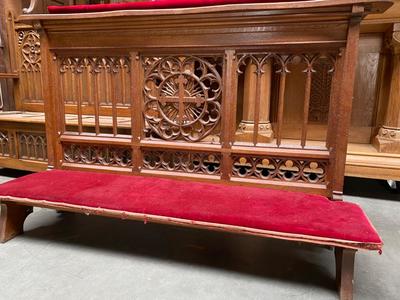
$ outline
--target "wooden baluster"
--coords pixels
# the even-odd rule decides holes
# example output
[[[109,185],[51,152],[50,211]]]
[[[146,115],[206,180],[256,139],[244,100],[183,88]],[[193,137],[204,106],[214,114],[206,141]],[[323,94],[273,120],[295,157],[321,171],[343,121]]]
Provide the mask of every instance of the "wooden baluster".
[[[312,70],[312,65],[309,65],[306,71],[306,77],[305,90],[304,103],[303,118],[302,131],[301,140],[301,144],[302,148],[304,148],[306,144],[307,134],[308,125],[309,111],[310,100],[311,92]]]
[[[118,133],[117,114],[117,109],[116,98],[114,77],[115,77],[112,70],[110,70],[110,90],[112,109],[112,122],[113,134],[115,137]]]
[[[76,91],[77,97],[77,108],[78,128],[78,133],[81,134],[82,134],[83,130],[82,111],[82,84],[81,79],[79,75],[79,73],[76,73],[74,77],[73,77],[77,87],[77,93]]]
[[[257,74],[256,81],[256,93],[254,109],[254,122],[253,141],[253,145],[256,146],[257,142],[259,127],[260,119],[259,121],[260,113],[260,105],[261,85],[261,78],[262,72],[259,66],[256,71],[256,76]]]
[[[99,115],[99,108],[100,110],[99,103],[99,94],[98,87],[99,89],[98,78],[98,74],[94,72],[93,74],[94,82],[94,92],[93,97],[94,101],[95,125],[95,131],[96,135],[98,135],[100,134]]]
[[[283,115],[284,111],[285,88],[286,82],[286,75],[285,66],[282,66],[282,70],[280,74],[279,94],[278,107],[277,129],[277,137],[276,139],[278,148],[281,145],[282,135]]]
[[[131,89],[132,104],[131,109],[132,135],[132,162],[133,172],[138,174],[140,172],[142,164],[142,151],[140,147],[140,143],[143,136],[143,129],[144,125],[143,114],[143,96],[142,92],[143,80],[143,69],[141,63],[140,54],[137,52],[130,53],[131,63]]]
[[[121,71],[120,69],[121,75],[121,93],[122,91],[121,99],[121,103],[124,107],[127,103],[125,102],[127,101],[126,92],[126,76],[125,71],[123,67],[123,65],[125,62],[125,57],[124,59],[121,63]]]
[[[58,80],[60,88],[59,91],[59,96],[60,96],[59,100],[60,102],[58,106],[59,114],[60,118],[60,134],[65,132],[66,130],[65,109],[65,107],[67,99],[65,88],[67,85],[67,73],[57,73],[59,74],[59,80]],[[61,65],[60,60],[59,60],[55,57],[54,56],[53,61],[57,61],[56,65],[57,67],[58,72],[60,71]]]

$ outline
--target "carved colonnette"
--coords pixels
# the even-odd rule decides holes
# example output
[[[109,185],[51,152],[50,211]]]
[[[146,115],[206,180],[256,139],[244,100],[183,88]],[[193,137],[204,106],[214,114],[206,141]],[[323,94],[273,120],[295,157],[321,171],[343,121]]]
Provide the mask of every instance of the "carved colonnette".
[[[391,57],[390,84],[387,107],[382,126],[380,127],[377,135],[374,140],[374,143],[380,152],[385,152],[400,153],[400,90],[399,86],[400,78],[400,24],[398,23],[393,26],[392,30],[387,37],[387,42]]]

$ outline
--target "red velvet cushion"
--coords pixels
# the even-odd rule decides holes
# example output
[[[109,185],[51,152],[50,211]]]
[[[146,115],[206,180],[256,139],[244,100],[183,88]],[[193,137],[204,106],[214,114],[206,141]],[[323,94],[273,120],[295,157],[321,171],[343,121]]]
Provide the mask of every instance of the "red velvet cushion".
[[[258,3],[288,2],[301,1],[307,1],[305,0],[156,0],[154,1],[146,1],[122,3],[101,4],[83,5],[59,6],[49,6],[48,9],[49,13],[55,14],[70,13],[99,12],[121,10],[150,9],[180,8],[197,7],[218,5],[231,4]]]
[[[19,178],[4,184],[0,185],[0,197],[9,196],[92,207],[159,216],[164,216],[188,220],[224,224],[285,233],[305,235],[365,243],[377,243],[379,248],[382,242],[379,236],[360,207],[356,204],[345,202],[334,202],[322,196],[260,188],[196,182],[157,178],[74,171],[53,170],[34,174]]]

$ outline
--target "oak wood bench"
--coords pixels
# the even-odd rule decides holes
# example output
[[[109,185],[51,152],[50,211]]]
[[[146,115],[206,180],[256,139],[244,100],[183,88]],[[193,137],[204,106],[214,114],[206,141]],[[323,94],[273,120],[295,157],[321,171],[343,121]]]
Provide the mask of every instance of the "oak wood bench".
[[[240,233],[316,244],[334,247],[341,299],[351,299],[355,254],[358,249],[381,250],[382,241],[358,205],[332,200],[341,200],[359,35],[360,23],[365,14],[383,12],[392,2],[384,0],[314,0],[292,1],[250,0],[159,0],[148,2],[123,3],[108,5],[50,7],[51,14],[35,14],[18,16],[15,31],[21,42],[24,72],[36,74],[40,70],[44,97],[49,166],[57,170],[30,175],[0,186],[1,212],[1,240],[5,241],[22,232],[23,222],[33,206],[85,213]],[[321,110],[325,111],[326,129],[317,139],[308,132],[311,100],[321,102]],[[291,103],[298,97],[304,100],[296,137],[287,134],[283,127],[290,119]],[[330,92],[315,99],[310,98],[317,71],[331,83]],[[296,96],[286,92],[294,79],[304,86]],[[77,125],[68,124],[68,114],[76,115]],[[94,120],[94,126],[86,126],[88,116]],[[91,173],[90,169],[114,174]],[[112,127],[102,122],[106,116]]]
[[[42,207],[66,211],[143,221],[229,232],[330,246],[335,248],[337,282],[340,288],[340,299],[351,299],[352,293],[355,254],[358,249],[381,250],[382,241],[367,217],[358,205],[341,201],[332,201],[325,197],[298,192],[282,191],[270,189],[198,182],[188,182],[182,180],[76,171],[52,170],[25,176],[0,185],[1,216],[0,221],[0,241],[5,242],[23,232],[23,222],[34,207]]]

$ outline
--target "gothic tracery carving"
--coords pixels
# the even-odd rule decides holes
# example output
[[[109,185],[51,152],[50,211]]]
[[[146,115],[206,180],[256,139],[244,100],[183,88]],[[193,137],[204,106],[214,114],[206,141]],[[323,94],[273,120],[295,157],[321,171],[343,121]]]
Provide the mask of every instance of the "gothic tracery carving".
[[[189,141],[200,141],[214,130],[220,121],[222,80],[217,68],[218,61],[214,58],[202,58],[193,56],[183,57],[176,57],[171,56],[158,59],[145,59],[146,68],[144,93],[145,99],[144,116],[152,134],[166,140],[176,140],[181,139]]]
[[[20,46],[21,51],[22,67],[22,72],[39,72],[41,69],[41,62],[40,37],[38,32],[34,30],[27,31],[19,31],[18,36],[18,42]]]
[[[330,60],[321,60],[316,61],[314,65],[315,72],[317,73],[317,76],[313,76],[311,84],[310,107],[309,120],[312,121],[322,123],[326,123],[328,119],[330,96],[331,86],[333,74],[333,62]]]
[[[164,151],[157,151],[145,150],[143,153],[143,165],[145,169],[171,171],[189,173],[194,173],[214,175],[220,175],[221,158],[221,154],[211,153],[196,153],[186,152]]]
[[[47,160],[47,147],[46,138],[43,133],[27,133],[18,133],[19,153],[20,158],[32,160],[45,161]]]
[[[234,177],[249,178],[269,180],[292,181],[297,181],[309,183],[325,183],[326,181],[327,161],[320,161],[314,160],[310,161],[306,160],[300,160],[266,157],[233,156],[232,174]]]
[[[132,150],[129,148],[117,147],[85,145],[79,145],[72,144],[64,146],[64,161],[71,163],[87,164],[107,166],[128,167],[132,167]]]
[[[118,73],[121,69],[125,69],[128,73],[130,69],[130,61],[129,57],[111,57],[103,56],[101,57],[65,57],[61,58],[60,67],[60,73],[64,73],[70,71],[73,73],[82,73],[85,68],[89,68],[90,73],[99,73],[103,70],[113,73]]]
[[[10,145],[14,144],[13,143],[11,134],[10,136],[8,131],[2,131],[4,130],[0,131],[0,156],[7,157],[5,156],[10,156],[13,154],[10,148]]]

